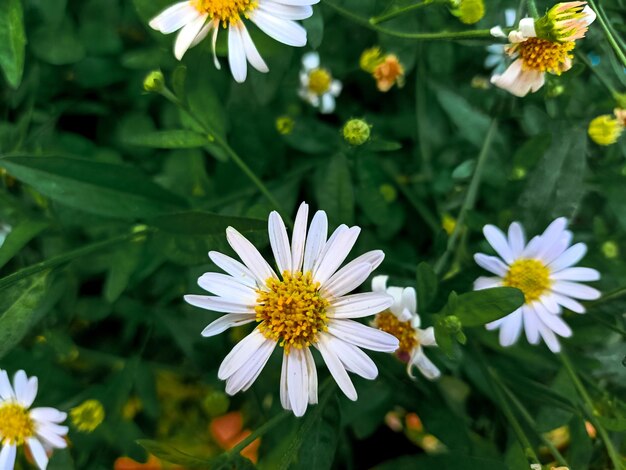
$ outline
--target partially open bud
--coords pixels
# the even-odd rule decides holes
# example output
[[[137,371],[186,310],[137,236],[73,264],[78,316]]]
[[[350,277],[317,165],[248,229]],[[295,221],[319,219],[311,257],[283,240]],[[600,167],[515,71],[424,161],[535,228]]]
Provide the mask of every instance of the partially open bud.
[[[535,27],[538,37],[556,42],[569,42],[584,38],[589,26],[596,18],[595,12],[589,7],[585,1],[575,1],[573,2],[558,3],[554,6],[542,17],[535,21]]]
[[[344,125],[343,130],[343,137],[350,145],[354,146],[358,146],[362,145],[368,141],[370,137],[370,125],[365,121],[361,119],[351,119]]]
[[[163,72],[156,70],[149,73],[144,80],[143,86],[145,91],[150,92],[158,93],[164,89],[165,83]]]
[[[602,115],[595,118],[590,122],[588,129],[588,133],[591,139],[597,144],[603,146],[608,146],[616,143],[624,129],[624,123],[612,115],[606,114],[607,115]]]
[[[282,135],[286,135],[290,134],[293,130],[295,123],[293,119],[288,116],[284,115],[277,118],[275,123],[277,131]]]
[[[460,19],[460,21],[465,24],[475,24],[483,18],[485,14],[484,0],[451,0],[451,13]]]

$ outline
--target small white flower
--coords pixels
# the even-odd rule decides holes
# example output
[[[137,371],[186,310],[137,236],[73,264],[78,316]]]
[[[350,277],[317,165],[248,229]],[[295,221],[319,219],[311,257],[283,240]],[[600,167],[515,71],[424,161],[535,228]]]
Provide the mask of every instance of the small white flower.
[[[15,374],[12,387],[6,371],[0,369],[0,442],[2,446],[0,453],[0,470],[10,470],[14,468],[18,446],[27,445],[39,469],[45,470],[49,460],[47,451],[57,448],[66,448],[67,444],[64,438],[68,431],[67,427],[59,424],[66,420],[67,414],[56,409],[47,407],[30,409],[36,397],[38,389],[38,381],[36,377],[29,378],[22,369]]]
[[[311,5],[318,3],[318,0],[187,0],[175,4],[166,9],[150,21],[150,27],[165,34],[169,34],[180,30],[175,43],[174,51],[177,59],[181,60],[188,49],[198,44],[211,32],[215,67],[221,68],[214,51],[220,27],[228,27],[228,58],[233,76],[237,82],[244,82],[247,75],[247,60],[257,71],[268,72],[268,68],[253,42],[244,22],[244,18],[248,19],[269,36],[286,45],[303,48],[307,40],[306,30],[295,21],[305,19],[311,16],[313,12]]]
[[[415,365],[425,377],[432,380],[439,378],[441,374],[438,368],[428,359],[424,353],[423,347],[437,346],[433,326],[420,330],[421,320],[417,310],[417,300],[415,288],[410,287],[404,288],[392,286],[387,288],[388,276],[380,275],[373,278],[372,283],[372,292],[385,292],[393,297],[394,301],[388,310],[377,315],[372,325],[393,335],[399,340],[400,346],[397,353],[400,359],[407,362],[407,372],[410,377],[414,378],[412,370]]]
[[[523,328],[530,344],[538,344],[541,337],[552,352],[560,352],[560,344],[556,336],[569,337],[573,334],[570,328],[561,317],[563,307],[577,313],[585,313],[585,308],[575,299],[592,300],[600,297],[599,291],[577,281],[594,281],[600,278],[599,271],[589,268],[573,267],[585,255],[587,248],[583,242],[570,246],[573,235],[567,228],[567,218],[558,218],[549,225],[542,235],[533,237],[527,244],[522,226],[517,221],[511,224],[506,235],[494,225],[486,225],[483,230],[484,236],[500,257],[479,253],[474,256],[475,261],[483,268],[493,273],[497,277],[479,277],[474,284],[474,290],[503,286],[518,287],[525,295],[525,304],[517,310],[506,316],[486,325],[489,330],[500,329],[499,339],[502,346],[509,346],[517,342]]]
[[[300,85],[299,96],[313,106],[319,108],[321,113],[326,114],[332,113],[335,109],[335,100],[340,94],[342,89],[342,85],[340,81],[333,78],[329,70],[321,67],[319,54],[315,52],[311,52],[304,55],[302,59],[302,63],[303,67],[300,73]]]
[[[294,411],[295,416],[303,416],[309,404],[316,404],[318,383],[316,369],[310,345],[318,350],[341,390],[352,400],[357,400],[357,392],[347,373],[349,371],[368,379],[374,379],[378,372],[374,363],[360,348],[393,353],[398,347],[398,340],[391,335],[352,320],[376,314],[390,306],[394,299],[384,293],[347,294],[363,283],[384,258],[383,252],[378,250],[365,253],[339,269],[357,240],[361,228],[342,225],[327,239],[328,222],[325,211],[318,211],[313,218],[307,234],[308,204],[302,203],[298,211],[290,244],[285,224],[277,212],[271,212],[268,222],[270,243],[280,275],[268,264],[256,248],[234,228],[229,227],[226,232],[228,242],[244,263],[217,252],[209,252],[210,259],[228,274],[206,273],[198,279],[198,285],[216,296],[186,295],[185,300],[192,305],[214,311],[227,313],[210,324],[201,334],[206,337],[214,336],[231,327],[257,322],[256,328],[233,348],[219,367],[218,377],[226,382],[226,392],[231,395],[249,388],[259,375],[277,345],[284,348],[280,388],[281,406]]]

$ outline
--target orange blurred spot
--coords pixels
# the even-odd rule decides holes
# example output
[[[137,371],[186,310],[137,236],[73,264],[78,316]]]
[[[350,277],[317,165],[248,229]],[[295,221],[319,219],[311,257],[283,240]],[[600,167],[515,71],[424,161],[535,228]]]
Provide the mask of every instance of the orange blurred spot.
[[[132,459],[128,457],[121,457],[117,459],[114,463],[114,470],[161,470],[162,466],[160,460],[156,457],[150,454],[148,461],[144,463],[137,462]]]
[[[406,419],[406,425],[409,430],[416,431],[423,431],[423,426],[421,421],[419,417],[416,413],[408,413],[406,416],[405,421]]]
[[[241,455],[249,459],[255,464],[258,462],[258,450],[260,446],[261,442],[260,438],[257,438],[240,452]],[[237,437],[233,439],[229,447],[229,449],[233,447],[248,437],[252,433],[248,428],[240,433]]]
[[[243,415],[238,411],[234,411],[213,419],[210,424],[210,433],[220,447],[224,449],[229,449],[229,443],[240,434],[243,428]]]
[[[586,421],[585,424],[586,429],[588,436],[592,439],[596,438],[597,432],[595,428],[590,422]]]

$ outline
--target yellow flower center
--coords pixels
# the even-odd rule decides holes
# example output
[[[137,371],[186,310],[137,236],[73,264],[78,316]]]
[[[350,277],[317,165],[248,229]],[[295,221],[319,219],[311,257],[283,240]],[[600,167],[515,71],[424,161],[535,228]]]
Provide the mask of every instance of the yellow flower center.
[[[401,321],[391,312],[388,310],[377,315],[375,319],[375,325],[377,328],[394,336],[399,340],[399,349],[395,352],[400,356],[410,356],[414,348],[419,344],[413,327],[410,321]]]
[[[20,405],[13,403],[0,405],[0,443],[20,446],[24,444],[25,440],[35,434],[35,425],[29,414],[27,409]]]
[[[103,406],[98,400],[87,400],[80,405],[70,410],[70,416],[73,423],[78,430],[85,432],[93,432],[103,421],[105,417],[105,411]]]
[[[190,0],[193,7],[201,13],[208,14],[211,19],[218,20],[225,26],[241,21],[241,16],[248,18],[250,12],[258,7],[258,0]]]
[[[524,294],[526,303],[532,302],[540,298],[551,286],[550,275],[549,269],[540,261],[533,259],[521,259],[514,262],[510,267],[503,280],[503,285],[520,289]]]
[[[319,333],[327,330],[327,319],[326,310],[329,305],[329,301],[320,295],[318,282],[313,281],[311,272],[304,273],[300,272],[291,273],[285,270],[282,281],[271,277],[266,283],[269,291],[259,290],[257,301],[259,305],[255,307],[256,320],[261,323],[258,327],[265,337],[277,341],[284,348],[287,355],[292,347],[301,349],[317,342]]]
[[[317,95],[322,95],[328,91],[330,87],[332,80],[332,76],[326,69],[318,68],[313,70],[309,74],[309,82],[308,87],[311,92]]]
[[[575,42],[570,42],[560,43],[534,37],[512,46],[511,50],[518,52],[523,64],[523,69],[550,73],[558,75],[569,68],[568,63],[574,57],[570,52],[575,48]]]

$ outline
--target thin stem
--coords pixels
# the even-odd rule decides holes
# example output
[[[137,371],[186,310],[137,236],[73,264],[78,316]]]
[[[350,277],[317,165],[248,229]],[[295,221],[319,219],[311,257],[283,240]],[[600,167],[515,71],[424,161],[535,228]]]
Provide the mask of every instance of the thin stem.
[[[340,14],[363,26],[378,32],[392,36],[406,39],[425,40],[445,40],[468,39],[493,39],[490,30],[486,29],[482,30],[472,30],[456,32],[417,33],[407,33],[384,28],[375,24],[371,24],[369,20],[359,16],[329,0],[325,0],[324,4],[328,6]]]
[[[615,38],[606,18],[605,18],[603,9],[597,5],[596,6],[595,0],[589,0],[589,3],[592,9],[597,13],[597,17],[609,43],[613,49],[618,58],[622,63],[623,66],[626,67],[626,56]]]
[[[456,248],[458,240],[462,232],[467,214],[469,210],[473,209],[477,198],[478,191],[481,181],[483,172],[490,150],[492,142],[496,134],[497,128],[497,119],[494,118],[487,132],[482,148],[478,157],[477,165],[471,180],[466,197],[462,206],[453,232],[448,241],[446,250],[436,263],[434,269],[437,274],[441,275],[447,263],[449,258]]]
[[[288,225],[293,226],[293,223],[282,208],[281,204],[277,200],[272,194],[266,186],[256,175],[238,154],[232,148],[222,136],[221,136],[195,115],[195,113],[173,93],[166,87],[159,92],[167,99],[181,109],[195,121],[203,130],[207,134],[210,141],[218,144],[228,155],[231,159],[244,173],[275,208],[281,212]]]
[[[374,25],[387,21],[402,15],[409,12],[431,5],[439,3],[443,3],[447,0],[424,0],[424,1],[414,4],[399,8],[385,14],[370,18],[369,22]]]
[[[609,301],[614,300],[626,295],[626,286],[623,286],[603,296],[597,300],[588,303],[587,305],[590,307],[605,303]]]
[[[104,249],[114,245],[135,239],[146,235],[155,229],[147,228],[142,230],[94,243],[41,262],[22,269],[1,279],[0,280],[0,290],[20,280],[45,270],[55,268],[68,263],[76,259]]]
[[[608,454],[616,470],[624,468],[622,459],[615,447],[607,431],[597,419],[594,404],[584,385],[578,376],[567,354],[563,351],[559,355],[566,371],[583,400],[584,404],[582,408],[588,419],[596,429],[604,443]]]
[[[415,94],[416,100],[416,128],[418,143],[422,160],[422,171],[425,177],[429,182],[432,178],[433,173],[432,168],[432,156],[430,147],[428,142],[427,131],[425,127],[427,120],[427,83],[425,71],[425,63],[423,51],[423,45],[419,43],[416,61]]]
[[[539,15],[535,0],[527,0],[527,4],[530,15],[534,18],[539,18],[540,15]]]
[[[291,411],[284,410],[273,417],[268,421],[258,428],[247,437],[227,452],[232,455],[238,454],[258,438],[263,436],[267,432],[273,428],[283,420],[287,417],[291,415]]]

